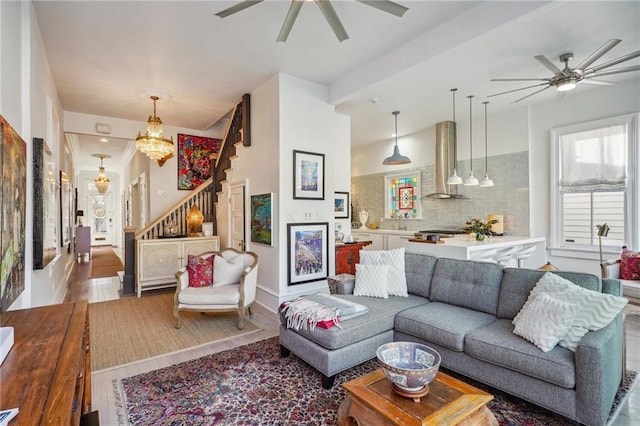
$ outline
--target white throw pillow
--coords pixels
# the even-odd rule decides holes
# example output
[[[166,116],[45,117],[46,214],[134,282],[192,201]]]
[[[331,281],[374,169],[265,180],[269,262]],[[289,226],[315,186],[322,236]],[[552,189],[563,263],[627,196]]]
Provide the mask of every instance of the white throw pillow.
[[[526,304],[513,320],[514,328],[513,333],[527,340],[535,345],[544,352],[547,352],[554,348],[565,335],[576,317],[578,309],[577,305],[552,298],[543,292],[538,294],[530,294],[529,298]]]
[[[387,283],[388,283],[389,267],[386,265],[370,265],[356,264],[356,272],[355,285],[353,293],[356,296],[363,296],[383,298],[388,298]]]
[[[547,272],[538,281],[536,285],[531,291],[530,296],[540,293],[545,293],[553,298],[578,305],[578,312],[574,321],[566,334],[558,344],[575,352],[581,338],[591,330],[598,330],[609,324],[624,307],[628,301],[624,298],[583,288],[553,273]]]
[[[369,265],[385,265],[389,266],[387,289],[388,295],[408,297],[404,257],[406,248],[402,247],[397,249],[376,251],[364,250],[359,251],[360,259],[360,264]]]
[[[244,270],[244,261],[242,255],[238,255],[232,258],[228,259],[223,258],[222,256],[216,255],[214,261],[214,270],[213,275],[214,279],[213,283],[213,287],[219,287],[227,285],[240,283],[241,276]]]

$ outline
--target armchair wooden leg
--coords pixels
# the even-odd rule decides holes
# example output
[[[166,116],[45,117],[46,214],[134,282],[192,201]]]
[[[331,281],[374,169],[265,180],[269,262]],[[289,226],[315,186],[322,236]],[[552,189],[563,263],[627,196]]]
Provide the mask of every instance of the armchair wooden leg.
[[[239,330],[243,330],[245,325],[244,326],[245,308],[243,307],[239,307],[238,310],[239,319],[238,328]]]
[[[174,326],[176,329],[180,329],[181,327],[181,319],[178,307],[176,304],[174,307],[174,311],[173,311],[176,322]]]

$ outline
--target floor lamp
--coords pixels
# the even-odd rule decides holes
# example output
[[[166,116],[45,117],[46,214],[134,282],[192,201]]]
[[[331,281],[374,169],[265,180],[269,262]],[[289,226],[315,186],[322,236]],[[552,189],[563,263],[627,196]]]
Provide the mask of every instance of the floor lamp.
[[[600,261],[601,265],[603,263],[602,246],[602,237],[607,237],[609,230],[609,226],[605,223],[601,225],[596,225],[596,226],[598,230],[597,234],[599,239],[599,247]]]

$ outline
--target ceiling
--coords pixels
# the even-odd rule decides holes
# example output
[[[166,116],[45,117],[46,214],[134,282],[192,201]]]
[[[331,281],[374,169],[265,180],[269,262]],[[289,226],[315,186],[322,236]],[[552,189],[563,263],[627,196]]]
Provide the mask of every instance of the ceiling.
[[[243,93],[249,93],[279,72],[327,85],[335,109],[352,117],[352,144],[359,145],[390,138],[394,110],[402,111],[398,119],[399,136],[414,133],[451,117],[451,87],[457,87],[461,103],[466,95],[475,94],[478,112],[487,95],[529,85],[509,82],[489,82],[493,78],[549,78],[551,73],[533,58],[542,53],[559,66],[558,56],[568,51],[574,52],[574,66],[612,37],[623,41],[595,64],[601,63],[640,49],[640,2],[580,1],[549,2],[537,1],[425,1],[397,0],[409,9],[402,19],[354,1],[334,0],[333,4],[350,38],[340,44],[314,2],[305,3],[286,43],[275,43],[290,1],[268,0],[223,19],[214,15],[239,1],[34,1],[34,6],[55,84],[64,110],[144,122],[152,111],[152,102],[140,91],[165,92],[171,99],[158,101],[157,110],[165,125],[207,130],[239,102]],[[514,107],[512,102],[528,91],[491,98],[490,112]],[[79,145],[83,154],[91,154],[105,145],[80,136]],[[551,101],[557,96],[553,88],[515,105]],[[605,78],[614,82],[640,77],[640,71]],[[600,86],[580,85],[566,96],[579,91],[608,89]],[[623,65],[640,65],[639,57]]]

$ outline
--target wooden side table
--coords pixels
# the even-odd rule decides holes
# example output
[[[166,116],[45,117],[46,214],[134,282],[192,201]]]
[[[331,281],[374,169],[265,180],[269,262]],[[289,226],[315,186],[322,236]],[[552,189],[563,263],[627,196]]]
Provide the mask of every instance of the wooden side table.
[[[356,243],[350,243],[336,244],[335,248],[336,252],[335,258],[336,258],[335,274],[350,274],[355,275],[355,266],[359,261],[359,251],[363,249],[366,246],[371,244],[371,241],[360,241]]]
[[[379,369],[362,377],[343,384],[348,394],[338,411],[338,425],[344,426],[387,425],[409,426],[416,425],[475,425],[497,425],[497,420],[485,404],[494,399],[492,395],[440,372],[431,384],[429,393],[418,402],[397,395],[392,389],[391,381],[387,379],[382,370]]]

